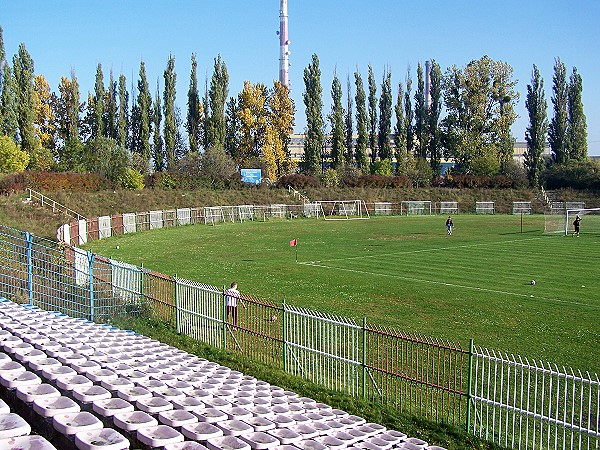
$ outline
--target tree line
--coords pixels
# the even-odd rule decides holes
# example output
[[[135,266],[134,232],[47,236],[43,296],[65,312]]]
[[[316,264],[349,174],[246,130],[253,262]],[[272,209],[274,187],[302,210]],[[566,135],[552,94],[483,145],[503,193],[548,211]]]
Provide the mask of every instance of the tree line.
[[[57,91],[53,91],[43,75],[35,73],[34,62],[23,43],[10,62],[6,56],[0,26],[0,173],[27,169],[97,173],[128,188],[141,187],[144,177],[152,173],[179,173],[216,180],[233,176],[240,167],[260,167],[271,181],[295,171],[316,176],[328,165],[328,175],[354,177],[361,174],[402,175],[425,185],[439,174],[443,159],[454,161],[453,174],[495,175],[511,168],[514,142],[510,129],[517,116],[514,109],[519,97],[509,64],[485,56],[462,67],[452,66],[443,73],[437,61],[431,61],[427,93],[425,67],[418,63],[414,91],[410,67],[403,81],[392,87],[391,72],[386,68],[379,84],[369,64],[366,85],[359,71],[347,76],[345,102],[342,83],[335,72],[331,88],[331,111],[323,115],[323,93],[318,55],[314,55],[305,70],[303,99],[306,116],[304,156],[299,165],[290,157],[289,144],[294,125],[295,106],[287,87],[276,81],[270,86],[246,81],[240,93],[230,97],[228,68],[219,55],[214,60],[212,76],[206,80],[203,94],[198,86],[196,54],[191,54],[191,69],[185,117],[176,104],[176,84],[175,57],[170,54],[163,75],[162,91],[158,80],[155,90],[150,87],[144,61],[140,62],[138,77],[128,90],[125,74],[115,77],[111,69],[107,80],[101,64],[97,64],[94,88],[83,101],[75,72],[61,78]],[[542,77],[535,65],[525,102],[530,121],[525,137],[528,147],[524,164],[530,185],[538,186],[541,172],[551,165],[559,166],[587,160],[587,134],[582,102],[582,79],[575,67],[568,78],[565,64],[556,58],[552,90],[553,116],[549,121]],[[541,155],[548,141],[553,157],[545,162]]]

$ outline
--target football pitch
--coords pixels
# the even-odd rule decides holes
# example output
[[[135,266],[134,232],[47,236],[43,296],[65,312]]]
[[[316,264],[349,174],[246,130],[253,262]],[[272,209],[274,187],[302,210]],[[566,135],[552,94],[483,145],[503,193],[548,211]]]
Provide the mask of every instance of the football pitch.
[[[100,254],[167,274],[221,287],[237,280],[242,293],[277,302],[283,301],[334,315],[392,327],[413,334],[433,337],[458,343],[466,348],[471,337],[476,345],[534,360],[542,360],[584,371],[600,373],[600,227],[586,234],[586,219],[582,223],[582,236],[543,235],[544,217],[540,215],[523,216],[503,215],[455,215],[453,236],[448,236],[444,225],[447,216],[378,217],[368,220],[328,221],[311,219],[277,220],[208,226],[200,225],[162,229],[121,236],[91,243],[86,247]],[[290,247],[291,239],[297,239],[298,246]]]

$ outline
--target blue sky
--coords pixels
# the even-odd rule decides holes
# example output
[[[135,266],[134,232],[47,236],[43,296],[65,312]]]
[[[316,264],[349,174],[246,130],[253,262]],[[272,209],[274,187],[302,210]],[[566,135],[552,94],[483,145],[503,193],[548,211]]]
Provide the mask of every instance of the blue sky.
[[[485,55],[511,64],[521,97],[516,110],[520,117],[513,127],[513,135],[522,142],[528,121],[525,105],[526,88],[531,79],[532,65],[537,64],[543,77],[551,116],[551,90],[554,59],[559,56],[570,72],[576,66],[583,79],[583,99],[588,127],[589,155],[600,155],[600,1],[510,0],[501,1],[471,0],[412,2],[393,0],[289,0],[289,19],[292,96],[296,104],[296,132],[303,132],[305,116],[302,100],[304,70],[314,52],[320,58],[325,114],[330,106],[331,81],[335,70],[345,87],[345,77],[358,69],[366,80],[368,64],[372,64],[379,86],[385,69],[391,70],[393,86],[405,81],[409,66],[414,81],[418,63],[434,58],[444,70],[453,65],[462,66]],[[61,76],[68,76],[73,69],[79,80],[83,99],[93,89],[96,66],[102,64],[106,82],[112,67],[116,79],[120,73],[126,74],[129,84],[137,82],[140,60],[145,62],[153,93],[158,80],[162,89],[162,75],[170,54],[176,58],[178,105],[185,115],[192,52],[197,53],[199,82],[211,75],[214,58],[221,53],[230,74],[230,96],[239,94],[245,80],[271,85],[278,76],[278,54],[279,0],[102,0],[0,0],[0,18],[7,55],[10,59],[22,41],[34,59],[36,72],[45,76],[56,92]]]

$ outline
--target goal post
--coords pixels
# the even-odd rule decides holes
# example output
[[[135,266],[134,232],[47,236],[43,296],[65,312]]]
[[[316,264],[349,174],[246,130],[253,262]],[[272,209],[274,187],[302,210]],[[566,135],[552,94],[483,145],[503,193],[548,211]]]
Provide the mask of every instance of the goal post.
[[[369,212],[364,201],[362,200],[334,200],[332,201],[319,201],[315,202],[317,208],[315,208],[315,215],[317,218],[321,217],[327,220],[343,220],[366,219],[370,218]]]
[[[424,201],[401,201],[401,215],[432,215],[432,202],[428,200]]]
[[[569,230],[573,230],[573,222],[578,214],[582,219],[582,229],[586,230],[586,233],[592,232],[593,233],[600,233],[600,208],[582,208],[580,209],[567,209],[565,217],[565,226],[564,231],[565,235],[569,235]]]

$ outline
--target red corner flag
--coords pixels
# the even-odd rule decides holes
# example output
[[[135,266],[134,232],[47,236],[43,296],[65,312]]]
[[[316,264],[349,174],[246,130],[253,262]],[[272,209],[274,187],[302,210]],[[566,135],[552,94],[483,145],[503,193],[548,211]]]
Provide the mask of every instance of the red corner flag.
[[[290,247],[298,246],[297,245],[297,239],[292,239],[294,240],[290,240]]]

